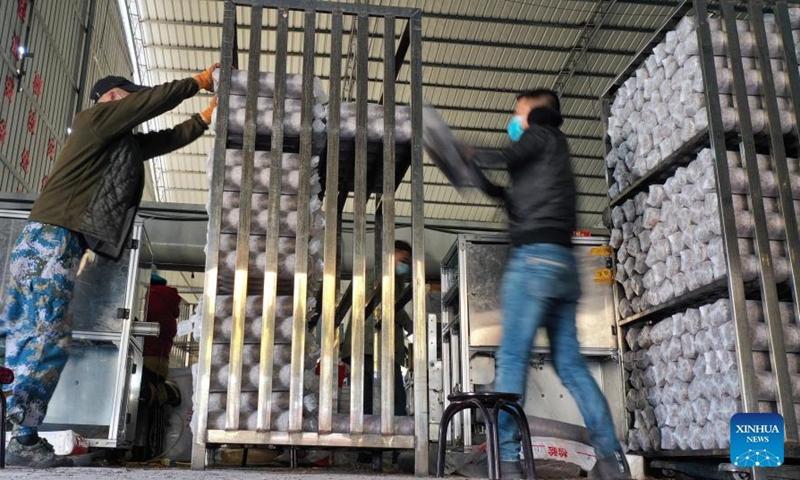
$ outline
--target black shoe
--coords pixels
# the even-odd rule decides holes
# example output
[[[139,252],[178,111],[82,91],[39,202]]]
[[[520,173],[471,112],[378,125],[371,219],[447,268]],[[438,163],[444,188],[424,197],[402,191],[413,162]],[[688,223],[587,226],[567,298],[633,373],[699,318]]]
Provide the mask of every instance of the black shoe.
[[[519,461],[500,461],[500,480],[519,480],[527,477],[521,473],[522,472]]]
[[[602,458],[597,458],[595,465],[592,470],[588,473],[589,480],[631,480],[631,474],[630,469],[625,455],[620,450],[606,457]]]

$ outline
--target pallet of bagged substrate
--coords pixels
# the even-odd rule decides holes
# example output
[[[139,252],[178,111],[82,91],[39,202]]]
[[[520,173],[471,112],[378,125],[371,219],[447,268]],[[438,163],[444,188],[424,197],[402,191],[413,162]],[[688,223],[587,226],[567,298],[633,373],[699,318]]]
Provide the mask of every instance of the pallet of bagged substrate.
[[[228,149],[226,153],[223,186],[219,266],[220,288],[223,293],[231,293],[233,286],[233,275],[236,263],[236,248],[240,218],[242,175],[244,156],[242,150]],[[266,264],[266,238],[270,220],[269,210],[272,152],[256,151],[254,155],[252,195],[250,199],[251,205],[251,218],[248,259],[250,283],[249,290],[256,292],[263,281]],[[298,232],[298,215],[301,202],[298,196],[300,185],[300,155],[295,153],[284,153],[281,158],[281,186],[279,206],[279,236],[278,275],[280,281],[289,282],[294,278],[296,259],[296,239]],[[324,220],[319,197],[321,186],[318,173],[319,157],[315,156],[311,159],[311,171],[308,207],[310,215],[308,257],[309,285],[316,286],[322,277],[322,259],[321,238]],[[208,161],[208,176],[211,183],[211,155]]]
[[[648,191],[642,192],[611,210],[612,230],[610,243],[616,250],[617,268],[614,277],[624,292],[617,308],[622,319],[657,306],[706,286],[723,277],[727,272],[719,213],[719,197],[716,189],[715,172],[711,151],[705,148],[685,167],[679,167],[663,185],[651,185]],[[750,209],[749,184],[740,155],[736,152],[728,152],[727,160],[730,172],[736,226],[744,281],[751,282],[758,279],[758,260],[753,239],[755,235],[755,217]],[[777,182],[770,157],[759,154],[757,158],[776,282],[781,283],[789,279],[790,268],[785,246],[785,227],[778,203]],[[800,162],[790,158],[788,162],[793,197],[800,200]],[[800,211],[800,201],[795,200],[796,216]]]
[[[284,133],[284,151],[299,151],[300,145],[299,138],[302,126],[303,76],[298,74],[286,74],[283,127]],[[274,129],[275,87],[275,75],[271,72],[260,72],[258,79],[256,113],[256,144],[258,149],[267,150],[271,148],[271,137]],[[245,128],[247,84],[248,71],[233,70],[231,74],[231,87],[229,101],[228,144],[241,145]],[[328,97],[323,88],[321,80],[317,77],[313,77],[311,105],[312,150],[317,154],[325,147],[325,114]],[[217,109],[212,116],[211,128],[216,128],[218,120]],[[215,91],[219,84],[219,69],[214,74]]]
[[[688,143],[707,141],[708,116],[706,107],[705,86],[700,63],[696,17],[685,17],[675,30],[667,33],[664,41],[655,47],[642,66],[619,88],[611,105],[607,129],[612,148],[606,158],[607,167],[611,169],[613,181],[608,194],[613,199]],[[751,114],[752,129],[756,135],[765,134],[769,125],[763,96],[764,88],[760,67],[756,60],[755,38],[748,21],[740,20],[738,26],[746,86]],[[709,19],[712,35],[716,78],[719,86],[722,120],[726,133],[738,130],[740,124],[733,95],[733,74],[727,52],[727,39],[720,19]],[[769,67],[773,73],[782,133],[790,134],[796,126],[789,98],[788,77],[783,56],[783,46],[773,17],[765,16],[771,62]],[[792,9],[792,28],[800,28],[800,9]],[[795,43],[800,39],[800,31],[795,31]]]
[[[626,408],[633,418],[628,437],[628,447],[634,451],[676,450],[680,451],[725,449],[729,447],[729,428],[731,416],[742,411],[734,328],[728,299],[683,311],[652,325],[628,329],[625,338],[628,349],[623,355],[623,363],[626,374]],[[756,376],[756,392],[761,412],[776,412],[776,383],[768,358],[768,335],[760,302],[748,301],[747,306]],[[795,411],[800,415],[800,327],[795,317],[793,304],[780,303],[780,311],[783,325]]]
[[[291,361],[293,344],[294,310],[294,299],[290,296],[277,296],[276,302],[272,360],[266,369],[266,374],[272,377],[271,411],[273,431],[287,431],[289,422],[289,392],[291,380]],[[239,399],[241,430],[255,430],[258,422],[258,390],[262,372],[260,361],[264,297],[260,295],[247,295],[245,305],[244,331],[242,355],[241,392]],[[230,377],[230,345],[233,328],[233,295],[218,295],[216,299],[216,318],[214,324],[211,357],[210,387],[208,417],[208,429],[225,429],[228,384]],[[314,370],[319,353],[319,346],[313,336],[306,336],[302,348],[304,365],[302,382],[303,386],[304,431],[316,431],[316,414],[318,407],[319,379]],[[197,313],[194,319],[195,328],[193,334],[196,341],[200,341],[202,313]],[[316,300],[309,297],[306,303],[307,315],[312,314],[316,307]],[[191,367],[195,388],[193,398],[195,402],[198,370],[198,363]],[[191,428],[194,433],[197,425],[193,418]],[[197,312],[202,312],[202,305],[198,305]]]

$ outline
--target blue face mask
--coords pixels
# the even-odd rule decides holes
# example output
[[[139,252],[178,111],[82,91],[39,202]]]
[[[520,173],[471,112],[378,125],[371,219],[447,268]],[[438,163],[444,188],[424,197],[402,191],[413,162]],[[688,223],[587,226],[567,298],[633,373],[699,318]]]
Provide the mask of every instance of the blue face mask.
[[[519,116],[514,116],[510,121],[507,128],[508,135],[513,142],[517,142],[522,136],[524,132],[523,123],[523,117]]]
[[[405,276],[409,275],[411,270],[409,265],[404,263],[399,263],[396,267],[396,275],[399,276]]]

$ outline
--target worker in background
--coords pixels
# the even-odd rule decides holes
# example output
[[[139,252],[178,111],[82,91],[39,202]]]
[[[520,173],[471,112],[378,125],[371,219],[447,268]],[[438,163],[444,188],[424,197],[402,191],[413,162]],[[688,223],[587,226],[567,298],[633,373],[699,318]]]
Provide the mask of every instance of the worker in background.
[[[511,187],[494,192],[505,202],[509,220],[509,232],[512,246],[501,289],[503,316],[503,334],[497,357],[495,390],[525,395],[532,346],[538,327],[546,327],[555,370],[575,400],[589,430],[598,461],[589,476],[601,479],[630,479],[630,470],[616,434],[608,403],[586,366],[577,338],[576,310],[580,294],[580,285],[575,260],[571,248],[571,238],[576,226],[576,191],[566,136],[558,129],[562,123],[559,98],[554,91],[541,89],[518,94],[508,132],[513,144],[503,151],[503,160],[511,178]],[[516,424],[509,414],[502,412],[499,423],[501,470],[502,478],[522,478],[519,460],[520,439]]]
[[[146,322],[159,323],[159,335],[155,337],[145,337],[143,348],[143,359],[144,363],[142,396],[149,406],[159,406],[165,404],[179,406],[181,401],[179,388],[168,381],[170,355],[177,332],[177,320],[180,314],[180,306],[181,298],[176,288],[167,285],[167,280],[154,272],[151,276],[151,285],[149,289]]]
[[[406,397],[401,367],[404,362],[406,351],[405,343],[406,333],[413,333],[413,322],[402,308],[395,308],[395,351],[394,355],[395,381],[394,393],[395,405],[395,415],[406,416]],[[374,342],[377,315],[380,309],[376,309],[374,313],[365,321],[364,392],[364,414],[373,414]],[[409,243],[399,240],[395,242],[394,262],[395,266],[395,301],[397,301],[411,278],[411,262],[412,250]],[[342,339],[341,354],[343,361],[349,365],[351,365],[352,324],[351,320]]]
[[[72,131],[58,157],[47,184],[34,204],[27,224],[17,240],[10,256],[11,275],[1,322],[6,332],[6,365],[14,371],[15,378],[7,416],[14,429],[6,451],[6,461],[11,465],[41,468],[72,465],[69,459],[55,455],[52,446],[37,434],[67,359],[71,338],[71,323],[67,313],[80,263],[94,258],[94,252],[118,260],[129,237],[145,184],[144,161],[180,148],[196,140],[207,130],[216,99],[201,113],[170,129],[145,133],[133,133],[139,125],[172,109],[201,90],[213,90],[212,74],[218,64],[195,76],[150,88],[134,84],[121,77],[104,77],[93,86],[90,96],[95,105],[74,116]]]
[[[151,273],[146,315],[146,321],[159,324],[159,336],[145,337],[143,348],[143,367],[141,383],[140,403],[136,425],[136,435],[132,453],[135,460],[146,461],[160,454],[163,426],[161,421],[163,404],[178,408],[182,401],[180,390],[176,384],[168,379],[169,371],[170,355],[177,332],[177,320],[180,314],[180,305],[182,300],[176,288],[169,286],[167,280],[156,273]]]

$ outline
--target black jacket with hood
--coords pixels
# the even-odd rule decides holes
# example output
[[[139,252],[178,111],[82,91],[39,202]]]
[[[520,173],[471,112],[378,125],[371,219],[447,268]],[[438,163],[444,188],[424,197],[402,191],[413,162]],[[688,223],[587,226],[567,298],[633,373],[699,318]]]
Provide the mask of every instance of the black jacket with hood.
[[[537,243],[559,244],[570,248],[573,233],[576,227],[576,188],[569,155],[569,149],[566,137],[558,128],[563,122],[560,115],[550,108],[533,109],[528,118],[529,127],[519,140],[502,151],[502,162],[509,172],[511,181],[508,189],[488,188],[487,193],[504,201],[508,214],[510,239],[515,246]],[[488,160],[480,162],[486,166]]]

